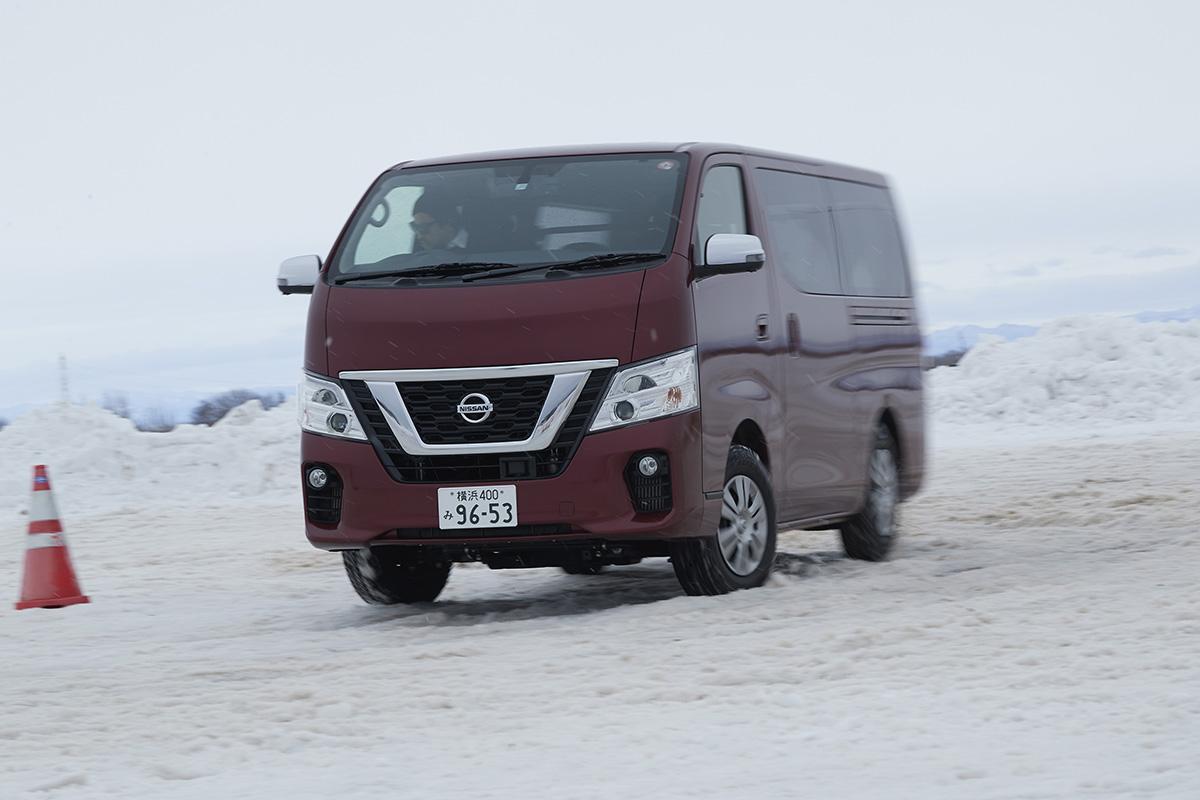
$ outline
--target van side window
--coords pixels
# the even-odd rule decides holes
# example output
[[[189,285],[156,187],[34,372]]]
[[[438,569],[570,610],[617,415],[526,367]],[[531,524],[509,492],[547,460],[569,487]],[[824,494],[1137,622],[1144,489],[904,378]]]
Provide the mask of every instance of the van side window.
[[[909,295],[904,253],[892,204],[886,189],[843,181],[829,180],[827,184],[831,191],[833,212],[841,261],[842,282],[846,294],[864,296],[901,297]]]
[[[703,181],[697,211],[696,236],[696,250],[695,257],[698,263],[704,263],[705,245],[710,237],[719,233],[747,234],[746,215],[741,172],[739,167],[726,165],[714,167],[707,172]]]
[[[756,181],[764,208],[771,259],[795,287],[809,293],[840,294],[842,290],[834,242],[834,235],[826,196],[820,178],[775,170],[761,169],[756,172]]]

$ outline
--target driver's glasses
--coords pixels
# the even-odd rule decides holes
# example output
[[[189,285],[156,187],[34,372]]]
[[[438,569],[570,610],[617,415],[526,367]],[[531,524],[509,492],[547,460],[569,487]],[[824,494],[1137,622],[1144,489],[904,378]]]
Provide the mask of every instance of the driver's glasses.
[[[418,235],[423,235],[430,231],[433,226],[437,224],[437,220],[426,222],[419,222],[414,220],[409,223],[411,229]]]

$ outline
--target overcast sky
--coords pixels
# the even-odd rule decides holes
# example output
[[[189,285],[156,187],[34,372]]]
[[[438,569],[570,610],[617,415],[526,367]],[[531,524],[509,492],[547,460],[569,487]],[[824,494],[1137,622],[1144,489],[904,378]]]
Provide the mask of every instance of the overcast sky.
[[[8,407],[55,397],[54,361],[64,352],[79,374],[93,381],[203,390],[261,377],[260,386],[290,382],[297,367],[306,299],[275,293],[276,264],[290,254],[325,253],[357,198],[381,169],[406,158],[538,144],[656,140],[719,140],[769,147],[878,169],[892,177],[905,216],[927,328],[959,323],[1036,322],[1064,313],[1133,311],[1200,304],[1200,60],[1197,4],[1186,2],[858,2],[592,3],[214,2],[76,3],[0,0],[0,236],[8,276],[0,292],[0,339],[8,345],[0,373]]]

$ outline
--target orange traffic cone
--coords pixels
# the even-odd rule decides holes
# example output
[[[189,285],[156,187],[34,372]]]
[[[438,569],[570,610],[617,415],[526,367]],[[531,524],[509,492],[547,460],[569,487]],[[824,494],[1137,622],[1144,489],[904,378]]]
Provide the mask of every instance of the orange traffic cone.
[[[17,610],[32,608],[55,608],[89,602],[89,598],[82,594],[69,558],[66,542],[44,464],[34,467],[33,487],[21,599],[15,606]]]

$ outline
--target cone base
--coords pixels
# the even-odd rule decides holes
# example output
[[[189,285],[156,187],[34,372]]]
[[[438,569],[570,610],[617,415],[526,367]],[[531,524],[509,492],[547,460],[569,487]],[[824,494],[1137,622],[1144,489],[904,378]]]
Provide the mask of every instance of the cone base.
[[[77,604],[91,603],[89,597],[82,595],[62,598],[51,598],[39,600],[25,600],[15,603],[15,610],[21,610],[33,608],[43,608],[52,609]]]

